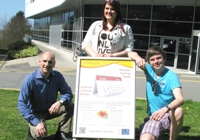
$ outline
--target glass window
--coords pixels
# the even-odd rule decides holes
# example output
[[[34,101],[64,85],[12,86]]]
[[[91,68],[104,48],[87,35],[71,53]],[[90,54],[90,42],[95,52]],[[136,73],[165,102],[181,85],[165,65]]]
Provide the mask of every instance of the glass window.
[[[140,49],[147,50],[148,48],[148,43],[149,39],[148,36],[134,36],[134,49]]]
[[[160,35],[169,36],[186,37],[191,37],[192,29],[192,23],[186,23],[170,22],[163,22],[153,21],[152,23],[152,27],[151,34],[154,35]]]
[[[192,6],[193,7],[187,6],[178,6],[170,5],[166,6],[156,5],[157,6],[153,6],[153,14],[152,18],[154,19],[165,20],[170,20],[187,21],[193,21],[193,15],[194,7]]]
[[[191,53],[190,52],[191,40],[191,39],[180,38],[179,42],[179,46],[178,53],[187,54]]]
[[[75,19],[74,12],[75,11],[71,11],[69,14],[69,21],[73,21]]]
[[[178,55],[178,59],[177,68],[184,69],[188,69],[188,66],[189,56],[183,55]]]
[[[166,66],[170,66],[173,67],[174,66],[174,62],[175,56],[174,54],[166,53],[166,59],[165,64]]]
[[[199,44],[198,43],[199,37],[195,36],[193,36],[193,40],[192,53],[190,69],[191,71],[195,71],[195,67],[197,54],[197,49]]]
[[[62,38],[65,40],[68,40],[68,32],[66,31],[65,30],[62,34]]]
[[[134,20],[135,21],[131,20],[128,20],[127,25],[128,23],[131,27],[133,31],[133,33],[138,34],[145,34],[149,35],[150,21],[140,21],[136,20],[138,21]]]
[[[64,26],[64,30],[69,30],[70,28],[70,23],[65,23]]]
[[[102,13],[103,5],[85,5],[85,8],[84,17],[102,17]]]
[[[69,12],[67,12],[63,14],[64,23],[68,23],[69,16]]]
[[[41,19],[35,19],[34,22],[34,29],[39,29],[40,27],[40,22],[39,24],[40,20]]]
[[[125,5],[121,5],[122,11],[123,19],[126,19],[126,14],[127,6]]]
[[[174,53],[176,49],[176,39],[171,38],[173,39],[166,39],[166,37],[163,41],[163,50],[166,52],[170,52]]]
[[[196,22],[200,22],[200,6],[197,6],[195,12],[195,20]]]
[[[80,7],[76,9],[75,9],[74,13],[75,11],[74,16],[76,20],[78,18],[81,17],[82,12],[81,14],[81,8]]]
[[[128,18],[139,19],[150,19],[151,11],[151,6],[145,5],[129,5],[128,10]]]
[[[138,53],[138,55],[144,59],[145,59],[146,54],[146,50],[139,50],[135,49],[137,50],[133,50]]]
[[[92,23],[98,19],[84,19],[84,30],[88,30]]]
[[[150,47],[153,46],[160,46],[160,37],[151,37],[150,40]]]
[[[64,30],[73,30],[73,21],[71,21],[65,24],[64,25]]]
[[[200,30],[200,24],[196,24],[198,23],[194,24],[194,30]]]
[[[103,7],[102,3],[101,5],[85,5],[85,14],[84,12],[85,16],[83,17],[102,17]],[[121,5],[123,17],[125,20],[126,16],[126,12],[127,6],[125,5]]]
[[[46,36],[49,37],[49,31],[48,29]]]

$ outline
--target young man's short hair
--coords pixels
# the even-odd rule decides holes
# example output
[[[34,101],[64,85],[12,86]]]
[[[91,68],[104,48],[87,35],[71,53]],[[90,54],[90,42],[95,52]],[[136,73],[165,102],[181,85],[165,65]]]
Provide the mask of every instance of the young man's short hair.
[[[152,57],[154,55],[162,54],[160,55],[162,55],[165,62],[166,58],[166,55],[163,49],[159,46],[153,46],[149,48],[146,53],[146,57],[145,58],[148,63],[151,56]]]

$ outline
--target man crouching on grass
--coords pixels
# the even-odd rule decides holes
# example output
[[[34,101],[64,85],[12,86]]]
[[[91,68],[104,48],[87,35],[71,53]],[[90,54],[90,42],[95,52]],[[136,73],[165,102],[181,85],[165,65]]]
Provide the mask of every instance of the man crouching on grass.
[[[138,56],[136,52],[128,52],[128,56],[135,61],[137,66],[141,68],[145,72],[146,78],[146,88],[147,106],[147,110],[148,116],[145,120],[143,127],[142,132],[141,130],[140,140],[158,140],[162,130],[170,130],[169,140],[176,140],[179,133],[182,127],[183,121],[183,110],[181,106],[184,104],[184,101],[181,88],[181,85],[177,75],[172,71],[165,67],[166,54],[161,47],[157,46],[153,46],[147,50],[146,57],[147,64],[144,59],[138,59]]]
[[[70,127],[74,109],[74,105],[71,101],[72,97],[72,93],[71,89],[66,82],[63,76],[60,72],[53,70],[53,68],[55,65],[55,55],[50,52],[44,52],[39,59],[38,64],[39,62],[39,69],[28,75],[25,79],[22,85],[18,100],[18,108],[23,117],[29,122],[29,131],[28,135],[29,139],[41,139],[47,136],[47,128],[45,122],[47,120],[52,119],[61,115],[61,119],[59,123],[58,128],[55,139],[58,140],[61,138],[63,140],[71,140],[70,131]],[[60,100],[57,101],[58,91],[61,95]]]

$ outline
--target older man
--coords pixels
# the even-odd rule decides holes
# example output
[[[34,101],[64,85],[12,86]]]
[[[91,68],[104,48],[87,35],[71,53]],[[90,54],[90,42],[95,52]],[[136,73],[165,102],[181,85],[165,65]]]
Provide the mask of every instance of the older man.
[[[58,125],[57,135],[59,134],[62,140],[66,140],[70,139],[70,130],[71,120],[73,116],[74,105],[71,101],[72,97],[72,93],[71,89],[66,82],[63,76],[60,72],[53,70],[56,62],[55,59],[55,55],[51,52],[44,52],[41,56],[38,61],[40,67],[32,73],[27,76],[24,81],[19,95],[18,102],[18,108],[21,114],[29,123],[29,139],[39,139],[43,138],[47,136],[47,131],[45,121],[56,117],[61,116],[61,119]],[[61,94],[60,99],[57,99],[59,93]],[[59,137],[55,139],[60,139]]]

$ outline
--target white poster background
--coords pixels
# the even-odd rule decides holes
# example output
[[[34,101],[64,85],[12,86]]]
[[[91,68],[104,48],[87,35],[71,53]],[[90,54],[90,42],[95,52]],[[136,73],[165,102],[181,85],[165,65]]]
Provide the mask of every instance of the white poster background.
[[[100,58],[80,57],[77,62],[77,67],[75,101],[75,107],[73,129],[73,138],[102,138],[135,139],[135,62],[127,58]]]

